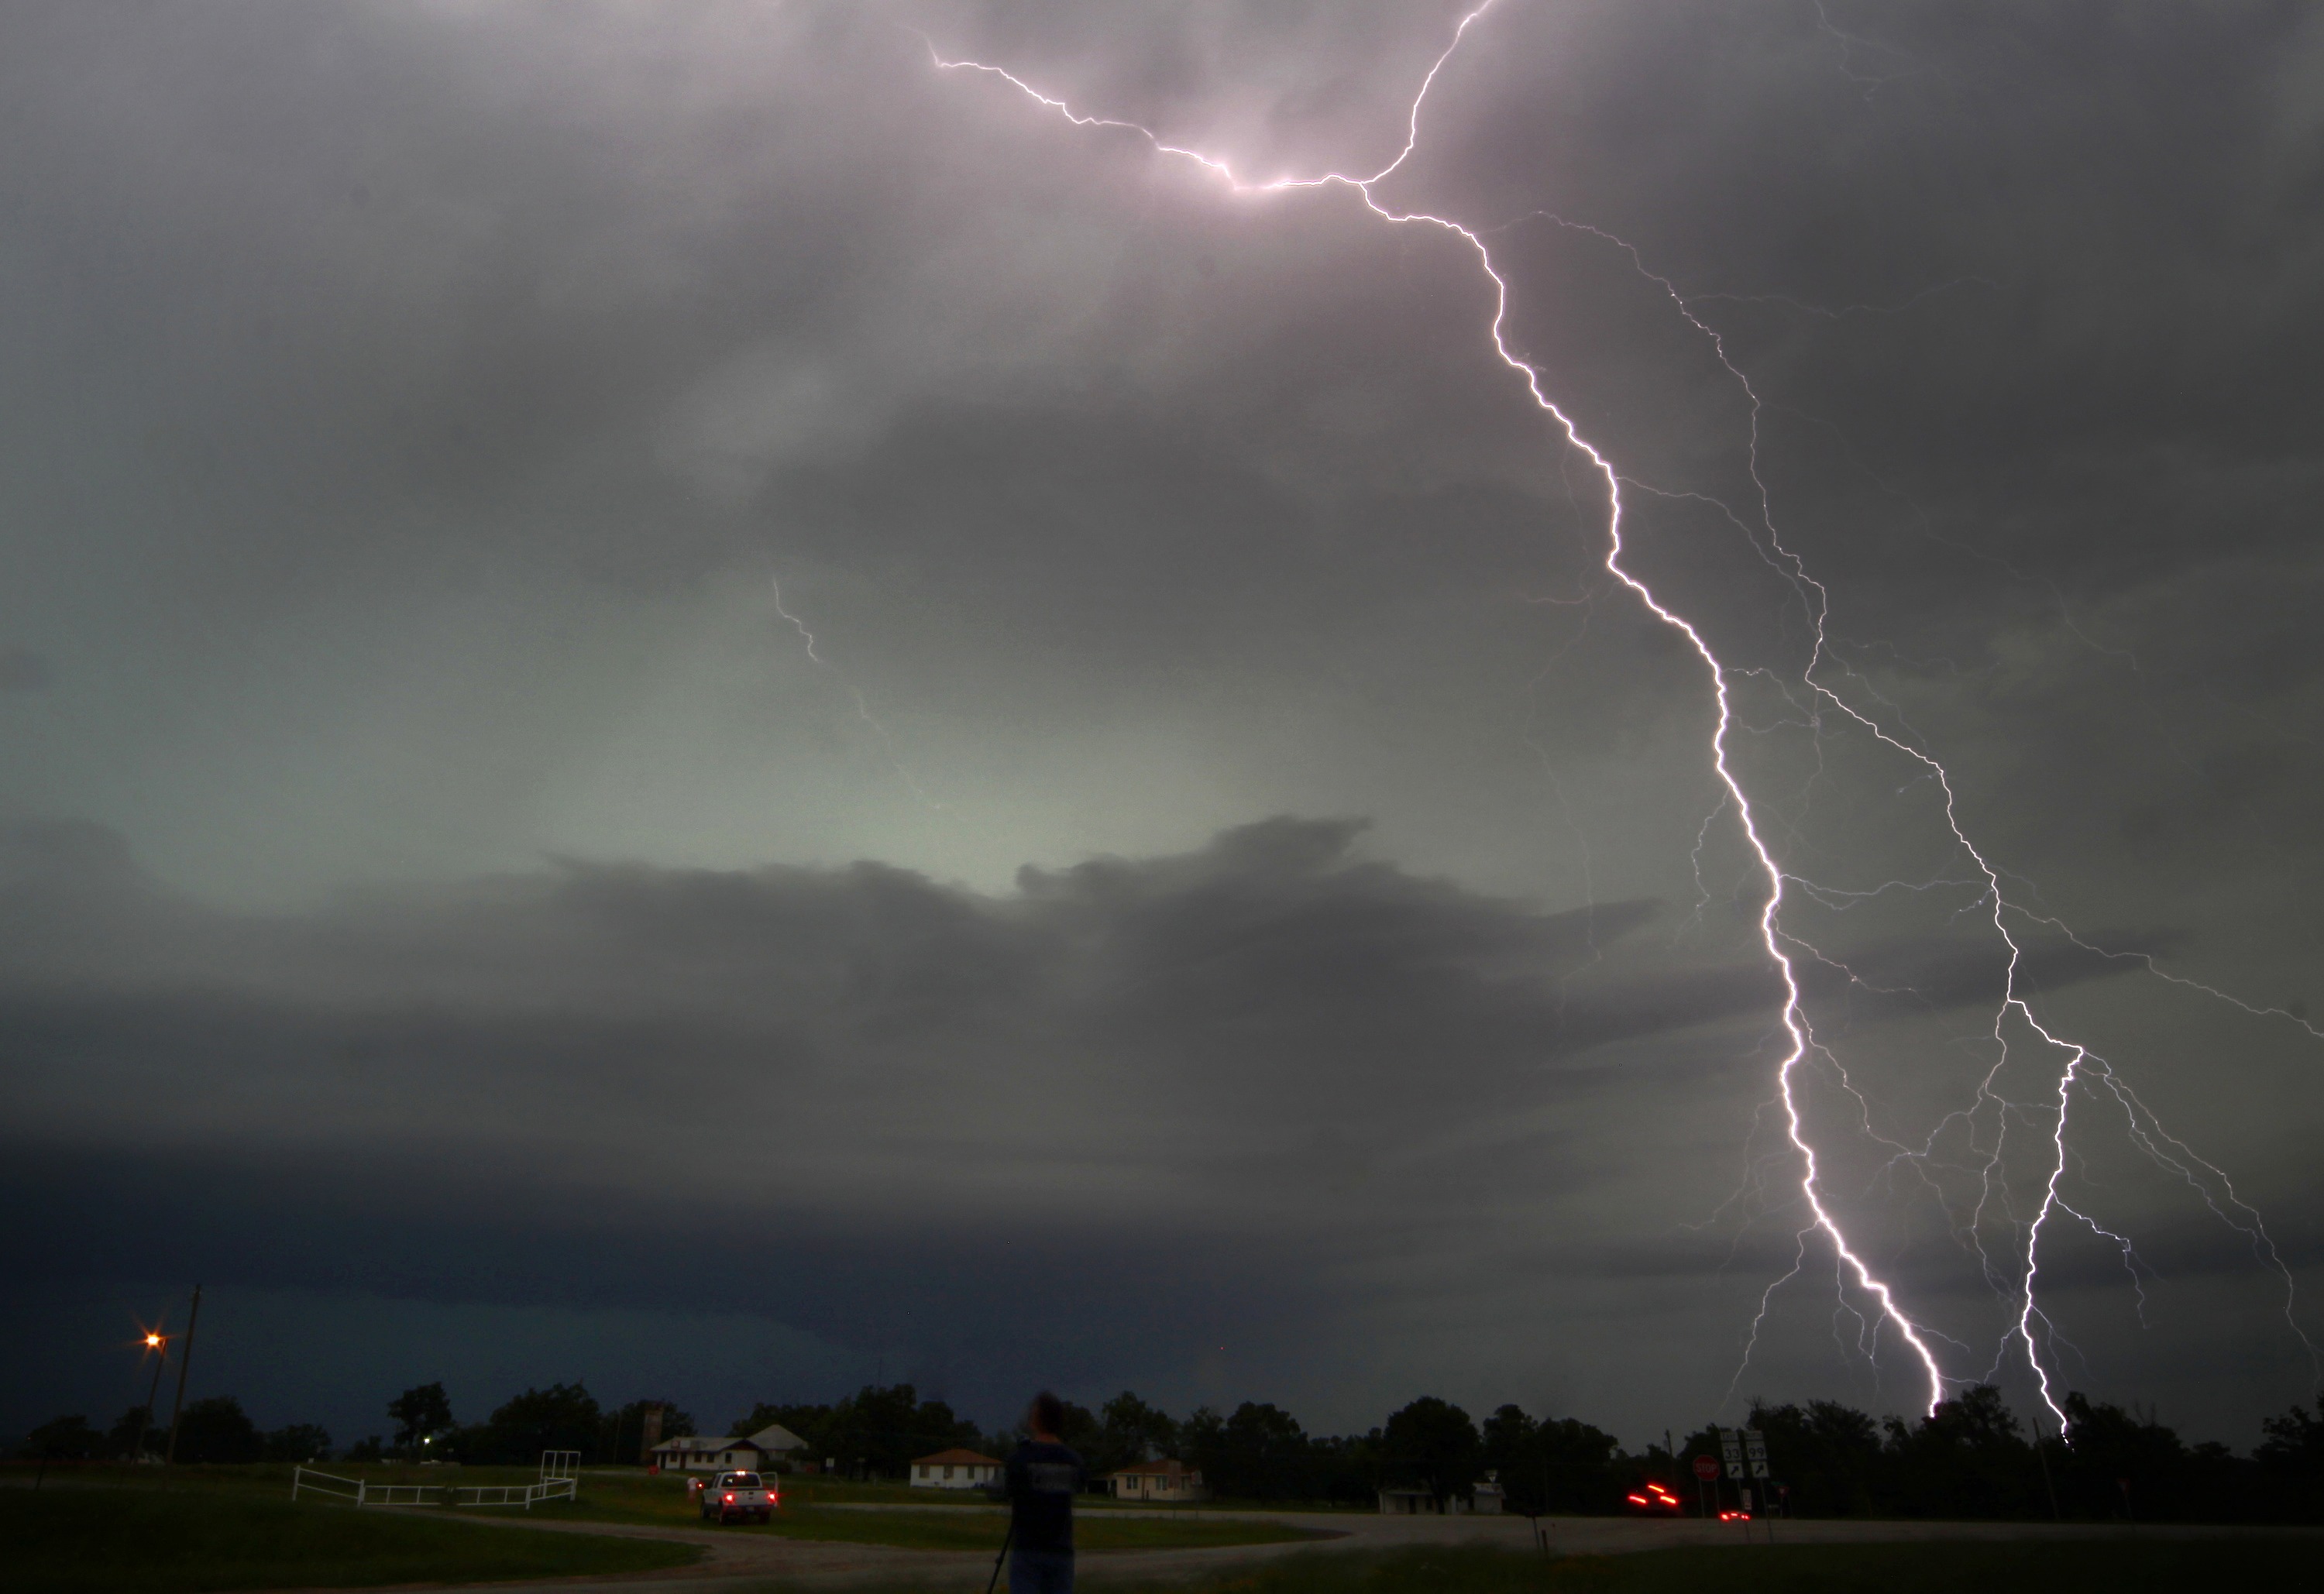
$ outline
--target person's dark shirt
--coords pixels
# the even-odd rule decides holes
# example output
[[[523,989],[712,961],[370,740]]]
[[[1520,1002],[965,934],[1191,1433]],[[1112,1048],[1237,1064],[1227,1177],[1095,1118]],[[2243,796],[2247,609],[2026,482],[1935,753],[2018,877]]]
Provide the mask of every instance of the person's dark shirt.
[[[1007,1460],[1004,1474],[1005,1492],[1011,1504],[1015,1546],[1030,1551],[1069,1552],[1073,1549],[1072,1502],[1083,1481],[1083,1464],[1077,1454],[1063,1444],[1026,1440]]]

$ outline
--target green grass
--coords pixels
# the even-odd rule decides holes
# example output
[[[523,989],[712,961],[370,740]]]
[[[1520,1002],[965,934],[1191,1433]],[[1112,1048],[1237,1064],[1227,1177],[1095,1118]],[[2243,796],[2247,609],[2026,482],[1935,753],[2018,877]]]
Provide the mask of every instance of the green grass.
[[[1425,1547],[1391,1552],[1302,1555],[1163,1585],[1107,1580],[1098,1566],[1084,1580],[1115,1594],[1147,1589],[1173,1594],[1858,1594],[1870,1589],[1884,1594],[2161,1594],[2164,1591],[2303,1589],[2324,1585],[2324,1543],[2313,1539],[2168,1541],[2115,1539],[2079,1543],[1933,1543],[1833,1546],[1742,1546],[1679,1549],[1626,1555],[1560,1557],[1489,1547]]]
[[[0,1589],[14,1594],[189,1594],[209,1590],[364,1586],[622,1572],[691,1564],[700,1554],[694,1547],[657,1542],[506,1529],[437,1517],[299,1503],[173,1479],[171,1489],[83,1487],[0,1490]]]

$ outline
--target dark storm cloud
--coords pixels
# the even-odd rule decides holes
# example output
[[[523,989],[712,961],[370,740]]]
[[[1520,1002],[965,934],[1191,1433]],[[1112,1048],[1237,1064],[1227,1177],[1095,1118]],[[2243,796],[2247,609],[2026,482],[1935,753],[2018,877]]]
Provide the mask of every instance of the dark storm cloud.
[[[1220,1157],[1209,1176],[1270,1180],[1276,1137],[1332,1123],[1371,1148],[1461,1121],[1584,1049],[1765,1009],[1773,989],[1762,970],[1632,976],[1568,992],[1563,979],[1654,917],[1643,902],[1546,915],[1360,858],[1351,824],[1282,820],[1231,832],[1194,855],[1026,871],[1015,894],[994,898],[882,866],[723,873],[584,865],[391,898],[357,898],[292,917],[222,915],[171,898],[139,878],[114,838],[82,826],[22,830],[10,852],[8,1072],[26,1121],[96,1122],[107,1097],[135,1102],[113,1124],[166,1142],[189,1116],[234,1137],[420,1140],[485,1136],[521,1157],[526,1145],[653,1134],[623,1160],[617,1184],[692,1155],[742,1151],[778,1121],[788,1147],[765,1174],[811,1200],[811,1168],[894,1156],[892,1202],[964,1167],[1000,1201],[1016,1183],[1078,1184],[1095,1162],[1173,1182]]]
[[[1225,1326],[1250,1356],[1348,1307],[1410,1292],[1394,1235],[1463,1230],[1474,1199],[1552,1200],[1586,1177],[1559,1123],[1537,1119],[1545,1070],[1578,1065],[1606,1039],[1642,1040],[1766,1005],[1763,972],[1625,980],[1595,998],[1562,979],[1655,917],[1643,902],[1554,915],[1416,877],[1355,852],[1356,825],[1279,819],[1227,834],[1196,854],[1027,871],[1014,894],[991,898],[881,866],[721,873],[583,865],[278,917],[223,914],[171,897],[140,874],[115,837],[84,825],[20,828],[7,850],[0,1069],[7,1081],[14,1198],[39,1219],[15,1228],[7,1263],[22,1278],[135,1277],[192,1265],[214,1281],[460,1301],[620,1304],[648,1276],[657,1295],[715,1310],[764,1311],[838,1341],[945,1348],[997,1378],[1157,1356]]]
[[[53,669],[48,659],[31,649],[19,646],[0,647],[0,692],[27,692],[42,690],[53,683]]]
[[[1008,1280],[1055,1278],[1041,1353],[1082,1366],[1075,1339],[1154,1352],[1223,1319],[1248,1346],[1413,1294],[1447,1252],[1498,1245],[1473,1228],[1478,1207],[1554,1210],[1620,1174],[1582,1135],[1591,1102],[1656,1076],[1690,1089],[1748,1064],[1777,990],[1758,966],[1674,968],[1633,955],[1661,914],[1639,901],[1550,915],[1368,859],[1353,823],[1276,819],[1224,834],[1196,853],[1024,871],[1015,893],[990,897],[881,866],[716,872],[576,864],[421,892],[351,897],[297,916],[228,915],[177,898],[142,875],[116,837],[86,825],[19,827],[5,851],[0,1063],[15,1142],[7,1159],[20,1224],[7,1260],[22,1277],[143,1277],[182,1267],[244,1286],[352,1290],[429,1300],[618,1304],[641,1276],[703,1310],[763,1312],[841,1343],[930,1336],[1036,1377]],[[1527,1272],[1591,1283],[1764,1274],[1789,1243],[1765,1221],[1750,1235],[1522,1248]],[[1886,946],[1869,968],[1914,981],[1919,1007],[1980,1000],[1956,952]],[[2114,972],[2087,956],[2048,971],[2059,981]],[[1437,1260],[1416,1271],[1406,1251],[1425,1236]]]
[[[1017,1181],[1081,1183],[1094,1162],[1176,1183],[1200,1166],[1210,1178],[1274,1180],[1278,1141],[1328,1125],[1369,1154],[1503,1113],[1599,1050],[1772,1012],[1781,989],[1764,967],[1675,966],[1631,954],[1657,910],[1640,901],[1547,914],[1365,858],[1355,824],[1282,818],[1228,832],[1194,854],[1025,871],[1014,894],[991,897],[883,866],[716,872],[581,864],[420,892],[356,897],[290,917],[224,914],[179,899],[142,877],[116,838],[87,826],[20,826],[5,850],[6,1054],[22,1123],[94,1124],[165,1143],[189,1120],[254,1142],[328,1135],[367,1143],[500,1138],[502,1155],[654,1130],[624,1161],[617,1184],[674,1158],[753,1143],[768,1113],[792,1143],[768,1175],[807,1193],[782,1167],[897,1155],[895,1202],[964,1165],[1000,1200]],[[1885,944],[1865,953],[1858,979],[1920,1011],[1986,1001],[1997,969],[1950,948]],[[2051,987],[2120,972],[2120,964],[2070,949],[2029,960],[2028,978]]]

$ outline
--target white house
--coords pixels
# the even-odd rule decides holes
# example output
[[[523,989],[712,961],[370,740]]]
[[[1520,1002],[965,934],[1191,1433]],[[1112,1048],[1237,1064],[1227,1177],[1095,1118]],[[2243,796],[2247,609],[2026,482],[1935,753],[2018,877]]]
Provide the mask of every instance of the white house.
[[[1001,1460],[964,1449],[951,1449],[916,1460],[911,1464],[910,1482],[912,1487],[962,1489],[972,1488],[998,1482],[1003,1466]]]
[[[660,1470],[678,1471],[740,1470],[761,1470],[767,1459],[763,1449],[753,1438],[731,1436],[725,1437],[686,1436],[667,1440],[653,1447],[650,1453],[654,1465]]]
[[[689,1436],[670,1439],[654,1446],[649,1453],[654,1464],[664,1470],[684,1471],[740,1470],[762,1470],[775,1469],[778,1463],[789,1463],[807,1450],[806,1442],[778,1423],[748,1436],[707,1437]]]
[[[1209,1496],[1199,1470],[1190,1469],[1176,1459],[1139,1462],[1111,1473],[1107,1479],[1114,1497],[1120,1499],[1181,1503],[1206,1499]]]

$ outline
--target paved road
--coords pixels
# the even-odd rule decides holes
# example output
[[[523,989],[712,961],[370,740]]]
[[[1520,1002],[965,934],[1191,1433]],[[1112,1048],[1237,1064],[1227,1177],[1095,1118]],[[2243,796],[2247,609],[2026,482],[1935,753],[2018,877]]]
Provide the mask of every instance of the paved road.
[[[933,1590],[982,1589],[992,1564],[991,1554],[785,1540],[761,1534],[590,1523],[550,1524],[536,1519],[511,1525],[706,1544],[711,1553],[702,1564],[684,1571],[490,1585],[500,1594],[751,1594],[759,1589],[844,1589],[895,1585]],[[1292,1553],[1384,1549],[1421,1543],[1489,1543],[1526,1549],[1534,1543],[1532,1525],[1523,1517],[1388,1517],[1355,1514],[1219,1512],[1204,1516],[1271,1522],[1339,1534],[1328,1540],[1211,1548],[1084,1553],[1081,1570],[1085,1580],[1168,1580]],[[2154,1538],[2216,1537],[2233,1533],[2280,1533],[2324,1539],[2324,1530],[2232,1530],[2211,1527],[1913,1522],[1784,1522],[1772,1529],[1778,1543],[1872,1543],[1939,1539],[1994,1541],[2107,1537],[2128,1534]],[[1740,1526],[1711,1523],[1605,1518],[1549,1518],[1541,1524],[1552,1548],[1563,1553],[1623,1553],[1684,1545],[1744,1543]],[[950,1506],[872,1506],[864,1509],[945,1510]],[[1750,1541],[1763,1542],[1768,1528],[1754,1524]]]

